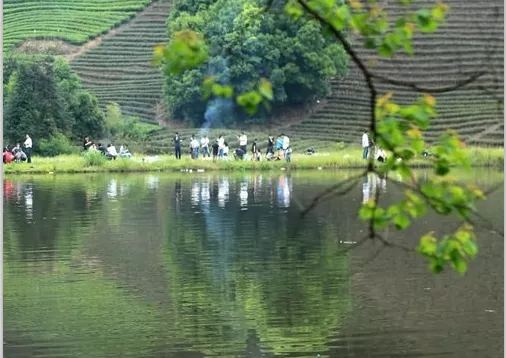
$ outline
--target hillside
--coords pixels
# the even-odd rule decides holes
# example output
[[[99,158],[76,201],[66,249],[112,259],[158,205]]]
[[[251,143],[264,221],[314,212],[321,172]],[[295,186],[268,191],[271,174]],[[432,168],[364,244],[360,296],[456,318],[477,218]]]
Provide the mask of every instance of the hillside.
[[[375,62],[374,72],[390,78],[414,82],[420,86],[433,88],[451,85],[486,67],[491,73],[481,78],[477,82],[451,93],[437,94],[439,116],[426,134],[427,140],[432,141],[448,128],[455,129],[468,144],[484,146],[503,146],[504,140],[503,110],[496,99],[503,99],[504,58],[503,31],[504,5],[501,0],[470,2],[459,0],[446,0],[451,7],[447,23],[435,33],[427,35],[418,35],[414,40],[415,56],[411,57],[401,55],[389,60],[380,60],[362,47],[359,41],[355,39],[358,54],[369,63]],[[291,136],[297,150],[313,146],[317,148],[327,148],[337,142],[358,143],[363,130],[368,128],[368,95],[365,82],[356,67],[352,62],[349,75],[343,81],[332,80],[333,94],[319,105],[307,119],[266,131],[252,130],[250,137],[262,138],[262,144],[268,134],[276,135],[283,131]],[[175,128],[166,128],[155,133],[146,145],[147,149],[155,152],[157,148],[168,145]],[[402,103],[408,103],[416,98],[416,93],[409,89],[379,84],[380,93],[394,90],[394,100]],[[400,13],[395,1],[383,1],[391,17]],[[432,0],[415,1],[417,7],[433,4]],[[179,132],[186,136],[199,131],[186,129]],[[235,142],[235,131],[225,131],[231,137]],[[222,131],[212,130],[212,138]]]
[[[157,69],[150,67],[153,46],[166,41],[166,21],[171,5],[171,0],[114,0],[110,1],[96,0],[50,0],[21,2],[13,0],[7,0],[4,5],[5,21],[4,50],[20,44],[22,39],[39,38],[58,38],[70,43],[80,43],[82,47],[70,48],[65,54],[87,88],[96,94],[103,109],[110,102],[119,102],[124,114],[137,116],[147,122],[158,122],[164,117],[161,102],[163,78]],[[437,95],[439,117],[426,135],[431,141],[447,128],[455,128],[469,144],[502,146],[504,141],[503,109],[498,106],[497,98],[503,98],[503,31],[504,3],[499,0],[471,2],[463,0],[445,0],[451,7],[447,23],[434,34],[418,35],[414,41],[415,57],[400,55],[391,60],[383,61],[362,48],[359,39],[354,40],[358,53],[370,63],[375,63],[374,72],[391,78],[413,81],[421,86],[432,87],[451,85],[478,70],[490,69],[491,73],[481,78],[478,82],[451,93]],[[265,139],[268,133],[275,135],[282,131],[290,135],[299,148],[310,146],[324,147],[337,142],[358,143],[362,130],[367,129],[368,109],[368,97],[364,81],[352,63],[350,73],[343,81],[332,80],[333,94],[312,109],[312,114],[298,113],[284,126],[261,130],[249,129],[250,135]],[[144,146],[151,151],[167,151],[166,147],[177,126],[171,123],[169,127],[157,131]],[[415,98],[415,93],[409,89],[380,85],[380,93],[394,89],[394,99],[406,104]],[[388,11],[392,16],[400,11],[396,1],[383,0]],[[414,1],[417,6],[434,4],[430,0]],[[182,129],[178,130],[186,135],[199,129]],[[97,37],[111,27],[115,27],[105,35]],[[222,130],[212,130],[213,137]],[[237,131],[225,130],[231,134]],[[491,97],[484,89],[496,97]]]
[[[36,39],[40,40],[49,39],[61,39],[73,44],[80,45],[94,38],[127,21],[149,4],[153,0],[109,0],[105,1],[97,0],[3,0],[3,50],[8,51],[25,40]]]
[[[154,46],[166,41],[166,22],[171,2],[167,0],[158,0],[149,5],[145,10],[129,22],[106,36],[97,47],[89,50],[71,62],[71,66],[81,78],[84,85],[98,97],[100,104],[103,108],[109,103],[114,102],[118,103],[124,115],[137,116],[142,120],[149,122],[155,122],[161,115],[159,106],[162,92],[162,75],[158,69],[150,66]]]
[[[483,88],[494,93],[497,99],[503,97],[504,36],[503,32],[504,4],[502,0],[482,1],[475,2],[459,0],[445,0],[451,7],[447,23],[434,34],[418,35],[414,40],[415,57],[397,56],[393,60],[381,61],[360,46],[360,42],[356,41],[360,57],[376,62],[373,72],[394,79],[414,82],[420,86],[433,88],[453,85],[473,73],[485,69],[491,72],[476,82],[457,91],[443,94],[437,94],[439,117],[426,134],[427,140],[433,140],[443,131],[449,128],[455,129],[469,144],[490,145],[503,145],[503,110],[499,107],[496,99],[484,92]],[[365,82],[356,67],[352,64],[350,74],[344,81],[332,81],[334,92],[325,105],[305,121],[290,128],[292,132],[297,133],[304,139],[337,140],[348,142],[358,142],[361,131],[368,127],[368,94],[366,90]],[[394,90],[394,100],[407,104],[415,98],[415,92],[409,89],[380,84],[380,93]],[[382,1],[390,15],[399,14],[399,8],[395,1]],[[414,2],[418,8],[423,4],[430,6],[434,1],[421,0]]]

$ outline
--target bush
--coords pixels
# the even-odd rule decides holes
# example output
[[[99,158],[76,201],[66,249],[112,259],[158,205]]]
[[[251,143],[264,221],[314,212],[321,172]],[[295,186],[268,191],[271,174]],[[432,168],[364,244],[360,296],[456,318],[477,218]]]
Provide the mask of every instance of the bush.
[[[140,141],[146,139],[147,133],[137,117],[126,117],[122,115],[120,105],[114,103],[107,106],[105,120],[107,129],[112,137],[122,140],[124,139],[129,140],[135,140]]]
[[[100,166],[104,164],[107,160],[105,157],[101,152],[93,150],[89,150],[84,153],[84,158],[86,166]]]
[[[58,134],[47,139],[41,139],[37,148],[36,153],[42,156],[48,157],[52,157],[64,154],[79,154],[80,148],[73,145],[67,137],[62,134]]]

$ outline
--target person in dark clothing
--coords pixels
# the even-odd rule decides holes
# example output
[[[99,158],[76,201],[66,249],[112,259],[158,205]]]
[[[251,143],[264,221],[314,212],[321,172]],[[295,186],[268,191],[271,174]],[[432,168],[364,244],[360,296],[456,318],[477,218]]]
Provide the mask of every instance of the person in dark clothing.
[[[252,154],[252,160],[256,160],[257,158],[257,154],[258,150],[257,145],[257,139],[254,139],[253,143],[252,144],[251,150]]]
[[[266,154],[270,154],[268,153],[274,154],[274,137],[270,136],[268,138],[268,142]]]
[[[178,132],[176,132],[175,135],[175,137],[173,138],[175,150],[175,153],[176,159],[180,160],[181,158],[181,143],[182,141],[180,137]]]
[[[100,153],[101,151],[101,154],[105,156],[106,154],[106,150],[107,150],[105,146],[101,143],[98,143],[98,145],[97,149]]]
[[[218,156],[219,150],[219,145],[217,140],[212,146],[212,151],[213,161],[217,161],[216,160]]]
[[[83,140],[83,150],[86,151],[93,145],[93,142],[91,140],[89,136],[85,136]]]
[[[237,150],[236,148],[234,155],[236,160],[243,160],[244,158],[244,154],[245,154],[243,150],[241,149],[243,148],[238,148]]]

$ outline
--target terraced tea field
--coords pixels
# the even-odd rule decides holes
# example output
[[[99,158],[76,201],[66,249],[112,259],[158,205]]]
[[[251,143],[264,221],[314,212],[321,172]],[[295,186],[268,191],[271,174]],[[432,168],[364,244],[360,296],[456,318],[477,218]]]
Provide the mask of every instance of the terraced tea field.
[[[401,55],[389,60],[381,60],[360,46],[360,41],[355,41],[358,54],[369,63],[375,63],[374,72],[393,79],[415,82],[418,86],[432,88],[450,86],[485,68],[490,72],[474,83],[450,93],[437,94],[439,116],[426,133],[427,141],[434,141],[445,129],[453,128],[469,144],[485,146],[503,146],[504,141],[503,110],[498,105],[497,99],[503,97],[503,30],[504,4],[499,0],[476,2],[470,2],[459,0],[446,0],[451,7],[447,23],[435,33],[417,36],[414,42],[415,56],[411,57]],[[344,79],[332,80],[333,94],[311,115],[306,119],[280,129],[276,129],[273,134],[283,131],[291,136],[294,144],[298,142],[301,149],[311,146],[327,148],[335,142],[360,143],[361,132],[368,127],[369,110],[366,84],[357,68],[352,63],[349,75]],[[394,90],[394,100],[406,104],[416,99],[417,94],[411,89],[377,83],[380,93]],[[152,150],[162,144],[169,145],[174,129],[158,131],[158,133],[145,145]],[[401,13],[395,1],[384,1],[387,10],[393,18]],[[430,6],[434,1],[424,0],[415,2],[416,6]],[[265,137],[267,133],[259,133],[254,135]],[[218,131],[212,131],[215,136]]]
[[[70,43],[79,45],[102,34],[134,17],[136,13],[146,7],[153,0],[26,0],[22,1],[16,0],[4,0],[3,5],[3,50],[8,51],[25,40],[34,39],[62,39]]]
[[[485,69],[491,71],[476,82],[454,92],[437,94],[439,116],[426,134],[428,141],[434,140],[445,130],[449,128],[455,129],[470,144],[493,146],[503,146],[503,108],[498,109],[497,98],[503,98],[503,43],[504,39],[503,32],[504,4],[500,0],[471,2],[456,0],[445,0],[451,9],[447,24],[433,34],[417,36],[414,42],[415,57],[397,56],[391,60],[383,61],[372,55],[357,42],[358,52],[361,57],[375,63],[374,72],[393,79],[416,82],[420,87],[438,87],[451,86],[473,73]],[[332,82],[333,94],[328,100],[326,104],[309,118],[291,127],[291,132],[295,133],[303,139],[329,140],[359,143],[361,132],[368,127],[368,94],[365,83],[356,67],[352,65],[351,72],[346,79]],[[408,103],[416,98],[414,90],[389,85],[379,84],[380,93],[394,90],[394,99],[400,103]],[[384,1],[387,10],[392,17],[401,13],[395,1]],[[418,8],[425,3],[429,7],[432,1],[423,0],[414,2]],[[483,89],[494,93],[495,97],[487,94]]]
[[[119,103],[124,114],[140,117],[145,122],[159,122],[164,116],[161,100],[163,79],[158,69],[150,67],[153,46],[166,41],[166,22],[172,0],[65,0],[28,1],[6,0],[4,6],[4,50],[31,38],[60,38],[72,43],[83,43],[88,39],[107,32],[96,44],[85,44],[80,55],[72,60],[72,67],[81,77],[84,85],[96,94],[102,107],[113,102]],[[447,23],[434,34],[417,35],[414,42],[415,57],[397,56],[384,62],[360,46],[360,41],[354,40],[357,51],[369,64],[374,63],[374,72],[390,78],[416,82],[419,86],[436,87],[451,85],[477,71],[485,69],[491,71],[478,81],[454,92],[437,95],[439,116],[426,135],[429,140],[434,140],[444,129],[453,128],[470,144],[493,146],[503,146],[503,108],[498,108],[497,98],[503,98],[503,31],[504,3],[499,0],[471,2],[460,0],[445,0],[451,8]],[[312,114],[274,130],[271,134],[286,132],[301,149],[309,146],[326,147],[336,142],[359,143],[361,133],[368,125],[368,94],[362,77],[353,64],[346,79],[332,80],[333,93]],[[153,153],[168,144],[175,130],[174,126],[158,131],[144,146]],[[380,93],[394,89],[394,100],[407,104],[415,98],[415,92],[409,89],[379,84]],[[382,0],[388,11],[393,17],[401,12],[396,1]],[[431,0],[414,1],[416,7],[434,4]],[[265,138],[268,133],[251,131],[251,135]],[[197,130],[180,129],[186,135]],[[493,92],[494,98],[483,91]],[[219,133],[212,130],[213,137]]]
[[[155,122],[157,115],[157,105],[161,99],[163,79],[159,70],[150,66],[154,46],[166,41],[166,22],[171,2],[167,0],[159,0],[150,5],[146,9],[127,24],[123,26],[113,33],[105,37],[99,46],[88,51],[71,63],[72,67],[81,78],[84,86],[97,95],[103,109],[108,103],[117,102],[125,115],[136,116],[147,122]]]

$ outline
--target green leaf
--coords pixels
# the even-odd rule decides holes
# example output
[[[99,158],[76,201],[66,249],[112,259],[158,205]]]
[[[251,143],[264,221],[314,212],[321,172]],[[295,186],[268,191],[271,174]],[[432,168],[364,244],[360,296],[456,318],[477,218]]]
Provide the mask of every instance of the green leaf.
[[[214,84],[212,87],[212,93],[216,96],[218,97],[231,98],[233,94],[233,90],[231,86],[222,85],[218,84]]]
[[[290,16],[294,19],[299,19],[304,13],[304,11],[301,5],[295,0],[290,0],[285,4],[284,9],[284,11]]]
[[[272,100],[273,98],[273,94],[272,85],[267,79],[263,78],[260,80],[259,87],[259,93],[264,97],[269,100]]]
[[[365,37],[364,40],[364,44],[365,48],[370,49],[375,49],[377,45],[376,43],[376,39],[371,37]]]
[[[462,245],[465,252],[468,256],[473,257],[477,255],[478,251],[478,247],[476,243],[473,239],[468,239],[470,240],[466,240]]]
[[[431,260],[431,261],[429,266],[431,271],[436,274],[437,274],[441,273],[444,269],[444,267],[439,260],[435,259]]]
[[[428,9],[421,9],[416,12],[416,18],[417,24],[420,30],[421,31],[427,33],[434,32],[438,27],[438,23],[432,18],[431,13]]]
[[[452,264],[456,271],[462,274],[466,272],[468,266],[464,259],[460,258],[462,257],[457,257],[452,260]]]
[[[404,215],[405,214],[400,214],[393,218],[393,222],[395,226],[398,230],[403,230],[405,229],[409,226],[411,222],[408,216]]]
[[[179,74],[187,70],[192,69],[197,67],[206,61],[208,57],[207,48],[202,35],[201,35],[189,30],[183,30],[175,33],[173,38],[169,44],[164,48],[163,55],[163,62],[165,65],[165,71],[169,74]],[[154,54],[156,63],[160,63],[159,59],[160,55],[160,48],[157,47]]]
[[[434,168],[436,175],[440,176],[444,176],[448,174],[450,171],[450,163],[445,159],[438,159],[435,164],[434,167]]]
[[[256,91],[250,91],[245,93],[238,96],[236,100],[237,100],[237,102],[247,113],[251,115],[255,114],[258,108],[258,106],[261,102],[262,101],[262,97],[260,93]]]
[[[383,42],[379,47],[378,49],[378,53],[381,57],[390,58],[393,56],[393,50],[387,43]]]
[[[369,201],[361,206],[359,210],[359,215],[363,220],[367,220],[371,219],[374,215],[375,209],[375,205],[373,201]]]
[[[415,152],[410,148],[405,148],[396,152],[397,156],[402,159],[407,161],[408,160],[412,159],[415,155]]]
[[[414,53],[413,47],[412,46],[411,41],[407,40],[403,42],[403,47],[406,53],[410,55],[413,55]]]

